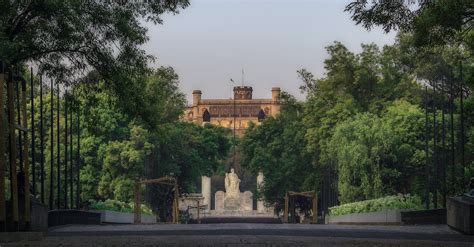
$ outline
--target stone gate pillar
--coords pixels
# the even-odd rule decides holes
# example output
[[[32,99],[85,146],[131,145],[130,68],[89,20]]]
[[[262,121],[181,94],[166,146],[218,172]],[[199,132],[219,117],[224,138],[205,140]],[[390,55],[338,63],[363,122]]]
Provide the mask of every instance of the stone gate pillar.
[[[202,176],[201,179],[201,193],[204,198],[203,203],[205,205],[207,205],[207,209],[204,211],[209,211],[211,206],[211,178],[206,176]]]
[[[259,198],[257,202],[257,212],[262,213],[263,213],[267,210],[266,209],[264,205],[264,202],[262,198]],[[263,172],[259,172],[257,178],[257,189],[260,190],[260,189],[263,185],[264,177]]]

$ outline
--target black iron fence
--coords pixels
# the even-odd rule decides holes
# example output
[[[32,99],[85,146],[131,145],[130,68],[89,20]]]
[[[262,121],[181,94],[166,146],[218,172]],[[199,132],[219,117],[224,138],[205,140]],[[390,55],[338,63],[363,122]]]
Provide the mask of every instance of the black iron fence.
[[[81,165],[80,148],[80,124],[79,105],[74,99],[74,93],[68,92],[66,85],[51,80],[49,88],[44,82],[41,74],[34,74],[33,68],[26,69],[22,66],[9,66],[0,60],[0,232],[9,231],[29,230],[31,219],[30,210],[31,200],[44,204],[48,204],[50,210],[57,209],[80,208],[80,169]],[[49,106],[49,122],[43,98],[49,94],[50,99]],[[50,149],[49,157],[45,157],[46,148]],[[50,163],[49,169],[45,164],[48,159]],[[49,182],[49,190],[44,186]],[[46,134],[48,130],[50,135],[48,139]],[[27,106],[29,102],[29,112]]]

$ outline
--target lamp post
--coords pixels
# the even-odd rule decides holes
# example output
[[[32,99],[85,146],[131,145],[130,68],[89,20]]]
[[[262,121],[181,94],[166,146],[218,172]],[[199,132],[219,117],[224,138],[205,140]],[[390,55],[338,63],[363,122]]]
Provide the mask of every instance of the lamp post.
[[[235,141],[236,139],[235,124],[236,119],[235,114],[236,105],[235,102],[235,94],[233,95],[231,95],[233,99],[233,158],[232,167],[235,168],[235,158],[236,152]],[[232,84],[233,86],[235,83],[231,77],[230,81]]]

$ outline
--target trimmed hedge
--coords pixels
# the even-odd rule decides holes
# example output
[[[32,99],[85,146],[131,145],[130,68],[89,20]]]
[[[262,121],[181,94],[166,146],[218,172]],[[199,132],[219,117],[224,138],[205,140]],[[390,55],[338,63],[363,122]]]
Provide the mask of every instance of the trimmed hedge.
[[[420,197],[407,194],[405,195],[399,194],[395,196],[388,196],[380,198],[369,200],[355,202],[341,205],[329,208],[329,216],[336,216],[349,214],[356,213],[364,213],[375,212],[380,211],[386,209],[422,209],[423,207],[422,202]]]
[[[135,206],[133,202],[128,203],[120,201],[114,200],[112,200],[108,199],[110,200],[100,201],[90,200],[89,203],[90,203],[89,208],[92,210],[108,210],[112,211],[130,213],[134,213],[134,206]],[[153,215],[153,213],[151,209],[146,205],[145,204],[141,204],[140,209],[141,207],[141,213],[145,215]]]

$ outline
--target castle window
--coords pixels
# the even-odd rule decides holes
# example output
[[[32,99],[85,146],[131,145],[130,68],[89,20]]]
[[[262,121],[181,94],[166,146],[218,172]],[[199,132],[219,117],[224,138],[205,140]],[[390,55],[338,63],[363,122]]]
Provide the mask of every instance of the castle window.
[[[210,122],[211,118],[211,116],[208,110],[206,108],[203,114],[203,122]]]
[[[265,116],[266,116],[264,111],[261,109],[258,114],[258,122],[262,122],[265,118]]]

